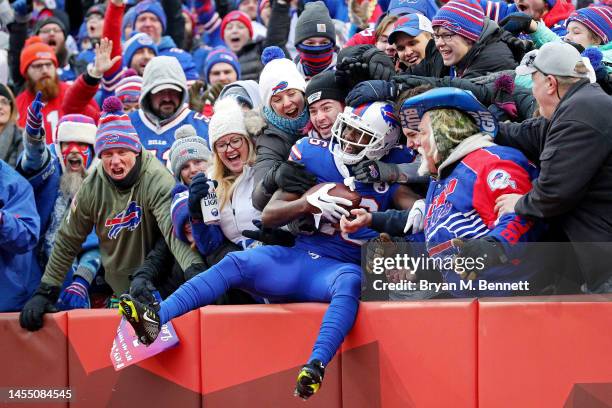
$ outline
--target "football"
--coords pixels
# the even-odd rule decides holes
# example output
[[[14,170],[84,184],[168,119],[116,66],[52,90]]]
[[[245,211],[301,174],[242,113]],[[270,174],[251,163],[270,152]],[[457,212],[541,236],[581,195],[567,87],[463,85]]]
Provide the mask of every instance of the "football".
[[[336,186],[328,191],[328,195],[337,197],[344,198],[351,201],[351,206],[341,206],[349,211],[353,209],[359,208],[361,201],[361,196],[357,191],[352,191],[349,187],[342,183],[332,183]],[[312,187],[304,194],[305,196],[313,193],[325,185],[330,183],[321,183]],[[312,207],[313,213],[320,212],[314,207]]]

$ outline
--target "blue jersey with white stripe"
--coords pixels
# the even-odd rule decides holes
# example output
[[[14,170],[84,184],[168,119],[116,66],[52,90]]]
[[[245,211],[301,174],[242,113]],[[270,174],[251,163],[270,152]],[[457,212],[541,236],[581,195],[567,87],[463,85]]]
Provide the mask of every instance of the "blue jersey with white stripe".
[[[130,112],[129,117],[140,138],[141,143],[146,150],[153,151],[158,159],[165,165],[169,158],[170,149],[175,139],[174,134],[177,129],[186,124],[192,125],[195,129],[197,135],[204,138],[208,145],[208,119],[201,114],[193,111],[185,107],[181,113],[172,121],[160,127],[149,120],[142,109]]]
[[[322,219],[320,229],[314,235],[299,235],[296,240],[296,246],[314,253],[320,255],[351,263],[360,263],[361,255],[360,245],[370,239],[379,235],[371,229],[364,228],[352,234],[345,234],[337,230],[328,222]],[[289,159],[304,164],[307,170],[315,175],[318,183],[332,182],[337,183],[342,183],[346,177],[350,176],[350,169],[338,162],[329,150],[327,140],[306,137],[297,141],[291,150]],[[383,211],[391,207],[393,197],[398,186],[397,184],[390,185],[386,183],[367,184],[355,182],[356,191],[361,195],[362,199],[360,205],[370,211]]]

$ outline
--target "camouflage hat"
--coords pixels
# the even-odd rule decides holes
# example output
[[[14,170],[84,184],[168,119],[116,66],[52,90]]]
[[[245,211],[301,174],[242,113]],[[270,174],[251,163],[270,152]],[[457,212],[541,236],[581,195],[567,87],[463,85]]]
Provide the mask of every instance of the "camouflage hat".
[[[469,115],[459,110],[453,109],[437,109],[429,111],[431,121],[432,131],[438,153],[439,163],[441,163],[448,158],[457,145],[469,137],[479,132],[479,129]]]

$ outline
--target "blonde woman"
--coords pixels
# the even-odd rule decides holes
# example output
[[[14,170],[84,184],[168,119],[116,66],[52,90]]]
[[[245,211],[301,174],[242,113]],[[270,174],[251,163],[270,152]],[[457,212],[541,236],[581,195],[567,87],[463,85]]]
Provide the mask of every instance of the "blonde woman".
[[[232,98],[225,98],[215,104],[215,112],[209,124],[209,144],[212,154],[212,163],[206,174],[202,172],[193,177],[189,190],[188,205],[195,242],[201,254],[219,259],[217,255],[226,254],[228,250],[245,249],[258,243],[242,235],[242,230],[253,230],[253,220],[261,219],[261,213],[253,207],[251,200],[254,182],[252,165],[255,161],[255,148],[250,135],[247,131],[243,112],[239,104]],[[209,193],[211,179],[216,186],[215,190],[218,198],[219,221],[218,225],[205,225],[199,201]]]

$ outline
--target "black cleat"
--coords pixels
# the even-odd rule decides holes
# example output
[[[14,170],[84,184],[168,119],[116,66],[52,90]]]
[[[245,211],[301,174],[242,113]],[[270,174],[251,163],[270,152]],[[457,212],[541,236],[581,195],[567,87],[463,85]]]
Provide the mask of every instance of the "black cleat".
[[[153,343],[158,336],[161,330],[160,320],[156,310],[151,307],[134,300],[128,293],[120,296],[119,309],[119,313],[125,316],[126,319],[134,329],[139,341],[147,346]]]
[[[312,360],[311,362],[303,366],[298,375],[294,396],[298,396],[304,400],[306,400],[314,394],[320,389],[323,380],[325,367],[323,365],[319,360]]]

